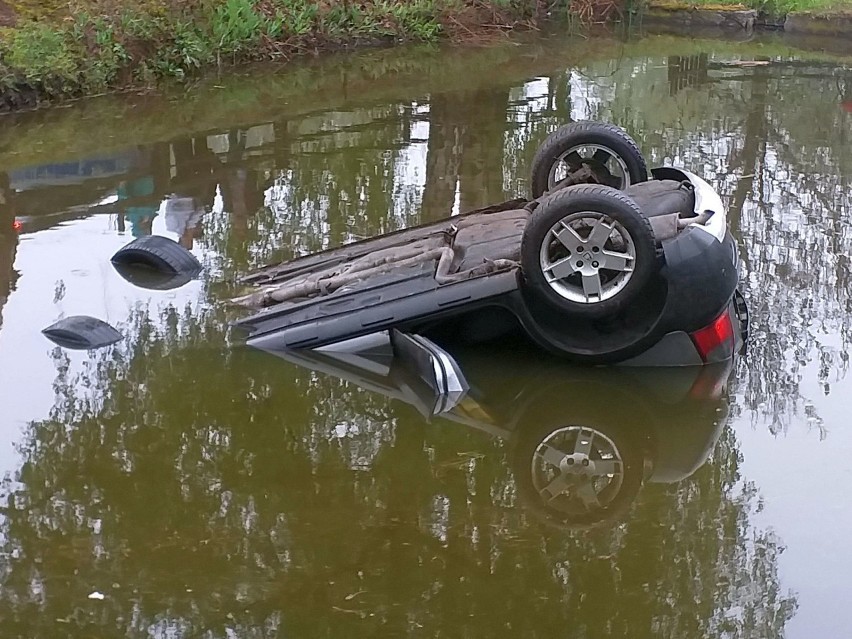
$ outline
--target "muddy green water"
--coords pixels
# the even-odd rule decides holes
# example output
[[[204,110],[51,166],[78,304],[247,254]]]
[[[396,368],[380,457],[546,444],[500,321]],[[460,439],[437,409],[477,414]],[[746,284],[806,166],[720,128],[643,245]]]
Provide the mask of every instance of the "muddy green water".
[[[0,118],[0,637],[842,637],[852,632],[849,489],[852,485],[852,379],[847,373],[852,332],[850,190],[852,166],[852,59],[773,40],[738,43],[656,36],[625,43],[605,37],[571,40],[561,37],[468,50],[374,52],[206,80],[187,92],[90,100],[66,108]],[[589,117],[626,126],[653,164],[672,162],[704,175],[721,193],[743,255],[742,287],[753,311],[749,356],[708,379],[689,372],[584,371],[497,348],[462,358],[475,388],[453,420],[423,417],[414,404],[238,346],[226,326],[232,312],[219,302],[233,290],[234,275],[264,262],[388,231],[525,192],[528,164],[538,143],[560,122]],[[625,467],[613,514],[593,521],[556,512],[544,501],[532,451],[543,436],[570,424],[593,425],[619,448]],[[190,246],[206,267],[202,278],[174,291],[136,288],[113,272],[108,256],[134,236],[164,234]],[[92,352],[63,351],[39,333],[62,315],[98,316],[121,329],[126,338],[114,347]]]

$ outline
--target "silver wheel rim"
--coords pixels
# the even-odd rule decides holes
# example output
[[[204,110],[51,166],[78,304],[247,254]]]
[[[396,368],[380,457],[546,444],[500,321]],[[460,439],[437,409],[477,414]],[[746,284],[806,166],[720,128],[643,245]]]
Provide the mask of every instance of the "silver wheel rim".
[[[606,185],[622,190],[631,185],[630,174],[625,162],[620,155],[605,145],[591,144],[573,146],[560,155],[551,167],[548,177],[547,190],[551,189],[558,183],[566,178],[570,172],[579,169],[584,162],[593,166],[601,165],[607,169],[612,177],[612,181]]]
[[[566,300],[582,304],[596,304],[615,297],[626,287],[633,275],[636,256],[636,248],[632,237],[622,225],[606,214],[588,211],[571,214],[559,220],[545,235],[540,248],[540,266],[546,281],[555,292]]]
[[[622,455],[613,441],[597,430],[582,426],[568,426],[554,431],[537,446],[532,459],[531,474],[533,486],[547,507],[570,514],[584,514],[600,510],[609,506],[619,493],[624,481],[624,467]]]

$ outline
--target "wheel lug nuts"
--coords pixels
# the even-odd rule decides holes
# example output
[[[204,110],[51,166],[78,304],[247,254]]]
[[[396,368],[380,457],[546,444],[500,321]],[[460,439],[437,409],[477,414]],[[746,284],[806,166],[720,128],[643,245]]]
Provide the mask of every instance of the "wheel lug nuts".
[[[594,268],[598,268],[599,267],[599,263],[597,261],[593,261],[592,264],[592,265]]]
[[[568,458],[566,461],[567,465],[573,465],[575,462],[576,461],[572,458]]]
[[[581,260],[577,262],[577,267],[582,267],[583,265],[583,261]]]
[[[589,466],[589,462],[590,463],[588,459],[583,459],[582,461],[582,465],[585,466]]]

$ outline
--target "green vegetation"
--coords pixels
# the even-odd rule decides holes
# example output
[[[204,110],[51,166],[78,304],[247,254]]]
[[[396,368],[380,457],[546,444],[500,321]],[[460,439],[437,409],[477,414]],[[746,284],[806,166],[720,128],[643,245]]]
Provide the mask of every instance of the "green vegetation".
[[[542,16],[569,16],[575,21],[597,21],[608,17],[640,13],[649,0],[365,0],[356,3],[349,0],[143,0],[133,3],[116,0],[0,0],[0,111],[31,107],[57,100],[155,84],[167,79],[183,81],[204,69],[259,60],[287,60],[296,55],[351,46],[405,41],[434,42],[442,39],[465,43],[501,38],[510,30],[533,27]],[[667,7],[753,7],[770,16],[782,16],[792,9],[818,12],[852,10],[852,0],[650,0],[652,5]]]
[[[0,2],[0,35],[0,90],[7,109],[25,106],[54,98],[96,93],[118,87],[149,84],[164,78],[182,79],[206,66],[238,63],[258,59],[287,59],[296,54],[357,44],[404,41],[475,40],[532,23],[543,5],[529,0],[367,0],[363,2],[302,0],[149,0],[138,3],[121,3],[116,0],[78,0],[77,5],[52,2]]]
[[[659,1],[651,0],[650,5],[657,7],[675,9],[679,8],[724,9],[754,9],[763,14],[770,17],[781,18],[791,12],[807,11],[817,13],[837,12],[848,13],[852,12],[852,0],[664,0]]]

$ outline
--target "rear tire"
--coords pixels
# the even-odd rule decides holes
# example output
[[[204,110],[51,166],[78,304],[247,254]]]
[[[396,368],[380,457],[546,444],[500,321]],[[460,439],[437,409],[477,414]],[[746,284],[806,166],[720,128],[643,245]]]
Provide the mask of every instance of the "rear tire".
[[[608,123],[592,122],[578,122],[564,125],[550,134],[539,148],[532,163],[531,178],[532,197],[536,199],[550,191],[559,181],[559,167],[579,168],[581,162],[585,161],[597,169],[605,168],[604,176],[609,174],[612,179],[605,178],[599,182],[623,191],[632,184],[646,181],[648,177],[647,165],[635,141],[620,127]]]
[[[521,249],[521,263],[525,286],[537,297],[559,311],[583,318],[600,318],[617,314],[641,292],[652,276],[656,257],[654,235],[648,220],[629,196],[610,187],[595,185],[577,185],[563,189],[544,199],[531,215],[523,234]]]

